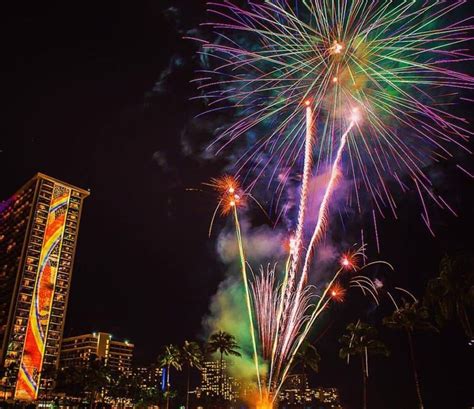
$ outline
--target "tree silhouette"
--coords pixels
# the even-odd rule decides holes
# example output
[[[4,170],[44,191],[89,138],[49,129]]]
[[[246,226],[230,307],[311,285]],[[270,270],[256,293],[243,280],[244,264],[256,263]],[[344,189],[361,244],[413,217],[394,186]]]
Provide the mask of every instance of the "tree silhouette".
[[[163,353],[158,357],[158,362],[161,367],[166,369],[166,408],[169,409],[169,404],[171,396],[170,383],[170,370],[172,367],[178,371],[182,371],[182,358],[181,353],[178,347],[172,344],[171,344],[164,347]]]
[[[306,376],[309,369],[316,373],[319,372],[319,362],[321,361],[321,357],[318,352],[315,346],[306,340],[301,346],[298,351],[295,357],[294,367],[301,367],[301,370],[304,376]],[[303,381],[301,384],[301,396],[304,396],[305,390],[304,391],[305,385]]]
[[[185,340],[182,348],[181,349],[181,354],[183,362],[186,364],[187,370],[187,380],[186,403],[186,409],[189,409],[190,381],[190,374],[191,368],[195,368],[199,370],[202,370],[203,354],[201,348],[197,342],[189,341]]]
[[[434,315],[437,325],[441,327],[445,325],[447,321],[457,320],[460,324],[470,341],[474,338],[472,323],[472,316],[474,309],[474,262],[472,256],[458,256],[454,258],[445,255],[440,262],[439,276],[428,282],[424,299],[425,305],[434,311]]]
[[[210,336],[207,346],[208,352],[212,353],[219,352],[220,356],[220,371],[219,382],[220,384],[219,389],[221,397],[224,398],[223,383],[223,357],[231,355],[240,357],[242,355],[237,351],[241,347],[238,345],[234,336],[226,332],[222,331],[218,331]]]
[[[376,329],[370,325],[359,320],[357,323],[350,323],[346,328],[346,333],[339,339],[339,343],[342,345],[339,352],[340,358],[345,359],[349,362],[351,356],[359,356],[361,360],[361,366],[363,382],[363,408],[367,409],[367,383],[369,371],[368,370],[368,359],[369,355],[389,355],[389,351],[383,342],[377,339],[378,333]]]
[[[392,315],[384,318],[383,323],[388,327],[393,329],[405,331],[407,335],[409,345],[413,374],[418,401],[419,408],[422,409],[424,408],[422,397],[418,371],[417,372],[413,337],[413,333],[415,330],[422,331],[436,331],[436,328],[428,321],[429,315],[427,308],[419,305],[417,301],[413,302],[405,302],[403,306],[395,310]]]

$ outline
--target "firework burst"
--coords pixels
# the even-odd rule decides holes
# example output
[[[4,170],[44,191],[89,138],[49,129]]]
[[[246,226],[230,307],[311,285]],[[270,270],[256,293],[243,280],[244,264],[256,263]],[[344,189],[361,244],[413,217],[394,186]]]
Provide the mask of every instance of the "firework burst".
[[[433,193],[432,183],[425,169],[431,162],[452,158],[454,148],[468,151],[467,142],[471,134],[465,120],[448,112],[447,105],[454,103],[461,91],[474,89],[474,77],[452,68],[457,64],[472,60],[464,45],[471,39],[472,26],[469,19],[444,23],[465,1],[441,2],[338,0],[269,0],[262,3],[250,2],[245,9],[226,1],[208,4],[217,21],[210,24],[219,37],[214,43],[204,42],[202,52],[213,61],[198,82],[211,111],[230,110],[238,117],[220,133],[212,145],[219,152],[252,132],[255,137],[235,164],[235,174],[240,176],[249,190],[244,194],[235,179],[227,177],[213,182],[220,195],[219,207],[223,214],[233,213],[238,241],[260,393],[262,398],[253,311],[264,357],[269,363],[266,389],[274,401],[288,373],[296,353],[320,314],[333,302],[342,302],[348,288],[357,287],[378,302],[378,286],[359,272],[372,264],[359,265],[358,260],[365,259],[363,248],[342,256],[339,268],[317,300],[307,280],[316,246],[323,238],[328,226],[333,195],[342,177],[352,182],[347,203],[354,203],[362,213],[361,199],[368,196],[376,226],[376,213],[382,214],[387,207],[396,215],[396,201],[391,180],[397,183],[401,192],[411,188],[419,195],[423,208],[422,218],[431,230],[426,202],[428,198],[441,207],[451,210],[445,199]],[[265,173],[276,190],[275,202],[281,197],[287,181],[295,173],[302,173],[298,212],[291,236],[289,253],[281,285],[272,269],[263,270],[253,281],[251,301],[237,211]],[[308,201],[308,186],[311,176],[327,173],[328,177],[311,234],[305,235]],[[344,287],[340,278],[342,273],[356,273]]]
[[[361,197],[368,193],[372,204],[380,214],[387,207],[395,214],[396,203],[391,179],[403,192],[411,185],[424,201],[427,197],[443,208],[449,209],[442,199],[432,193],[431,179],[424,169],[432,162],[451,158],[456,147],[467,150],[466,143],[472,132],[467,129],[466,121],[448,112],[446,107],[455,103],[460,91],[473,89],[474,77],[453,68],[472,59],[466,44],[472,37],[471,19],[455,21],[454,14],[466,1],[441,2],[437,1],[415,2],[325,0],[289,1],[267,1],[263,3],[249,2],[248,7],[242,8],[227,1],[219,3],[209,2],[210,12],[216,16],[216,22],[209,24],[220,38],[217,42],[204,42],[202,52],[213,62],[198,81],[212,113],[216,110],[231,110],[240,113],[235,121],[221,132],[213,145],[222,150],[251,131],[259,136],[235,164],[237,174],[253,175],[254,179],[245,183],[250,186],[269,169],[268,175],[279,175],[276,189],[282,190],[293,169],[300,171],[299,165],[304,157],[302,198],[305,194],[304,182],[310,173],[331,168],[343,134],[354,118],[353,108],[359,109],[358,117],[363,117],[363,125],[354,126],[348,134],[344,152],[349,157],[343,173],[354,182],[350,202],[361,208]],[[302,106],[312,109],[309,121],[301,115]],[[429,224],[428,213],[424,220]],[[308,132],[308,124],[314,131]]]
[[[331,287],[329,292],[330,296],[334,301],[339,303],[344,301],[346,293],[346,290],[340,283],[336,282]]]

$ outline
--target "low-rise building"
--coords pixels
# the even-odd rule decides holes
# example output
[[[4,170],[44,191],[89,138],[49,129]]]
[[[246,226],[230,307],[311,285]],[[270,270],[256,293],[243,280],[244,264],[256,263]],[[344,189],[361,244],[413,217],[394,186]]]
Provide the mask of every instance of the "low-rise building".
[[[314,407],[321,407],[331,409],[341,409],[342,407],[339,402],[339,394],[337,388],[321,388],[323,387],[313,388],[309,387],[306,375],[300,374],[296,374],[288,376],[288,377],[279,395],[279,400],[282,408],[295,406]]]
[[[91,357],[96,357],[102,360],[105,366],[113,370],[121,372],[125,374],[131,374],[134,345],[126,340],[124,341],[113,340],[111,334],[100,332],[93,332],[95,333],[86,334],[72,337],[64,338],[62,342],[60,356],[60,368],[86,366],[90,361]]]
[[[163,369],[155,365],[149,365],[147,366],[137,366],[133,368],[133,374],[134,378],[138,380],[139,385],[142,390],[147,390],[153,388],[159,390],[163,388],[164,380],[162,379],[163,373]]]
[[[196,389],[196,398],[218,398],[222,397],[226,400],[231,401],[235,401],[238,397],[239,389],[239,384],[228,372],[228,363],[225,361],[222,362],[222,381],[221,378],[221,374],[220,361],[205,361],[202,366],[201,375],[201,386]]]

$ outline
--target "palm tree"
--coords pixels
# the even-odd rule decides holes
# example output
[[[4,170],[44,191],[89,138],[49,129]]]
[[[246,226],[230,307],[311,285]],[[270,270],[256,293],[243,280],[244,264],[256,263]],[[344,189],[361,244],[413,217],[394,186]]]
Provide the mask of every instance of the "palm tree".
[[[221,397],[224,398],[223,387],[223,355],[230,356],[228,355],[236,356],[240,357],[242,355],[237,351],[241,347],[238,345],[234,336],[226,332],[222,331],[218,331],[210,336],[207,347],[208,352],[212,353],[219,352],[220,356],[220,375],[219,379],[220,385],[219,389]]]
[[[185,340],[182,348],[181,349],[181,354],[183,362],[187,365],[187,382],[186,405],[186,409],[189,409],[190,372],[191,368],[202,370],[203,354],[199,345],[197,342],[190,342]]]
[[[472,256],[461,257],[460,256],[453,258],[446,256],[440,261],[440,267],[439,276],[429,281],[427,285],[424,301],[426,306],[433,309],[435,318],[438,325],[442,326],[449,320],[458,320],[467,336],[471,341],[474,337],[473,329],[471,323],[472,317],[469,317],[467,311],[474,307],[474,262]]]
[[[139,398],[137,399],[135,407],[138,408],[148,409],[151,406],[155,407],[156,406],[160,407],[163,401],[163,396],[162,392],[159,388],[154,387],[150,388],[147,388],[139,391]]]
[[[424,409],[418,373],[416,366],[415,354],[413,340],[413,332],[416,330],[425,331],[432,330],[436,331],[436,329],[428,320],[429,315],[427,308],[419,305],[418,301],[416,301],[411,303],[407,302],[400,308],[396,309],[392,315],[384,318],[383,323],[390,328],[400,330],[404,330],[407,334],[410,352],[411,361],[419,408]]]
[[[90,402],[89,407],[93,409],[96,405],[96,400],[100,400],[102,392],[108,389],[112,384],[113,375],[109,367],[106,366],[103,360],[95,354],[90,354],[86,365],[82,365],[67,367],[60,369],[57,374],[57,383],[55,386],[56,391],[65,393],[65,395],[83,398],[90,396]]]
[[[339,343],[342,345],[339,352],[340,358],[345,359],[349,362],[351,356],[359,356],[361,359],[361,364],[363,383],[363,409],[367,409],[367,391],[368,369],[368,356],[381,354],[387,356],[389,355],[389,351],[383,342],[377,339],[378,333],[376,329],[370,325],[359,320],[357,323],[350,323],[346,328],[346,333],[339,339]]]
[[[164,347],[163,353],[158,357],[158,362],[161,367],[164,368],[166,367],[166,409],[169,409],[169,403],[171,394],[170,387],[170,371],[171,367],[175,368],[178,372],[182,370],[182,359],[180,351],[178,347],[171,344]]]
[[[318,352],[315,346],[306,340],[301,346],[297,353],[295,357],[295,365],[301,365],[303,373],[306,374],[308,368],[316,373],[319,372],[319,362],[321,361],[321,357]]]
[[[110,384],[112,378],[110,369],[105,364],[104,360],[95,354],[91,354],[89,357],[89,361],[88,365],[84,370],[79,372],[79,376],[82,377],[82,383],[84,390],[90,392],[91,398],[90,407],[95,408],[98,394],[102,398],[101,394]]]
[[[307,375],[307,370],[309,369],[316,373],[320,372],[319,371],[319,362],[321,361],[321,357],[318,352],[315,346],[305,340],[299,349],[295,357],[294,363],[295,362],[294,366],[300,366],[304,377]],[[305,382],[301,382],[301,396],[304,396],[305,390]]]
[[[117,370],[111,371],[111,379],[107,389],[107,397],[112,400],[112,404],[114,408],[123,408],[127,399],[129,399],[133,402],[139,401],[140,397],[139,393],[141,384],[139,378],[133,375]]]
[[[56,391],[63,393],[68,396],[81,397],[84,390],[83,379],[83,373],[85,372],[85,368],[77,367],[67,367],[61,368],[58,372],[58,381],[56,387]]]

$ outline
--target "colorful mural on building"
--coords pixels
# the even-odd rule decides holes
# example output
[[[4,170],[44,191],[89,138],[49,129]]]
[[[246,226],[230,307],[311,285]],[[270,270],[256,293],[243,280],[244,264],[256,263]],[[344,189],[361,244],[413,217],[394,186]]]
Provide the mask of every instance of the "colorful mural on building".
[[[68,205],[71,194],[71,190],[63,186],[55,185],[51,199],[43,244],[41,250],[38,272],[33,294],[33,298],[29,313],[24,346],[21,359],[15,392],[15,398],[21,400],[35,400],[38,395],[40,378],[42,367],[53,299],[63,236],[65,228]]]

